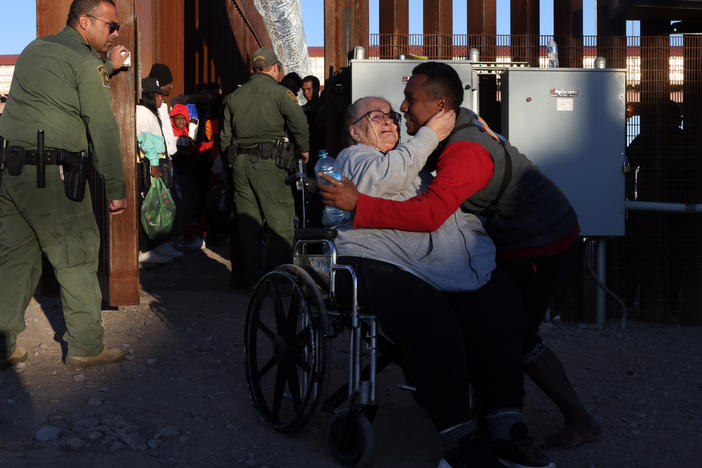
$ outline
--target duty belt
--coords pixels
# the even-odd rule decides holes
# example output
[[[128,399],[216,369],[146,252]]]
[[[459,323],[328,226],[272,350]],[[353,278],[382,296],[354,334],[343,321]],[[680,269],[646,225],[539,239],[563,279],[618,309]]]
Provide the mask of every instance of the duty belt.
[[[65,156],[75,156],[80,155],[80,152],[72,152],[60,149],[48,149],[44,151],[44,159],[46,164],[62,164]],[[33,165],[37,164],[37,150],[24,150],[25,164]],[[8,150],[9,151],[18,147],[9,147]]]
[[[262,159],[272,159],[274,156],[274,151],[276,147],[275,143],[267,142],[246,146],[240,146],[238,152],[240,154],[244,154],[255,155]]]

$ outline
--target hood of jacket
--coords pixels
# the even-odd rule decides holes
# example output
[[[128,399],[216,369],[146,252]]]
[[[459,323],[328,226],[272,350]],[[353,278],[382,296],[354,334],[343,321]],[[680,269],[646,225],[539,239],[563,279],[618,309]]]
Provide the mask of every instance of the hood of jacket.
[[[174,135],[177,138],[181,136],[188,136],[190,117],[188,110],[186,106],[182,104],[175,104],[172,110],[170,111],[169,116],[170,117]],[[184,116],[188,123],[183,129],[179,129],[173,122],[172,118],[179,114]]]

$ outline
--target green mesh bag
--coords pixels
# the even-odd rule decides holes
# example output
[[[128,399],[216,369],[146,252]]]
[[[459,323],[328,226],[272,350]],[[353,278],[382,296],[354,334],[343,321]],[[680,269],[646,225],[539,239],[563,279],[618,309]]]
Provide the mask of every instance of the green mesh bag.
[[[165,185],[160,177],[154,179],[146,195],[141,208],[141,221],[144,231],[148,238],[155,239],[166,234],[170,233],[175,219],[176,207],[169,190]]]

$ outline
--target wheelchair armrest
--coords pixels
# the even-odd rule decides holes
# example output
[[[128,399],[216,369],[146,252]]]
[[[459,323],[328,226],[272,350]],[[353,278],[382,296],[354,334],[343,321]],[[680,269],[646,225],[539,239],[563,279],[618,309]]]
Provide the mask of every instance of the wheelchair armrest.
[[[296,238],[299,240],[327,240],[332,241],[336,238],[337,232],[335,229],[329,228],[304,228],[296,230]]]

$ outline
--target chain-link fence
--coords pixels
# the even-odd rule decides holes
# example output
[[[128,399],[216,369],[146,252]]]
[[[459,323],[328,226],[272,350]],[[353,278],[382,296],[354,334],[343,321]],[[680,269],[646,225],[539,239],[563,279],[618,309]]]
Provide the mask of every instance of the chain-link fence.
[[[692,204],[702,203],[702,159],[699,142],[702,107],[702,36],[688,35],[666,36],[602,37],[557,37],[560,67],[593,68],[596,56],[605,57],[608,68],[622,68],[627,70],[626,88],[627,112],[626,130],[627,154],[631,169],[626,175],[626,197],[630,200],[663,202],[688,206],[688,212],[653,212],[628,210],[626,221],[626,237],[608,240],[607,283],[628,305],[630,316],[646,320],[702,324],[702,215],[693,212]],[[479,49],[481,61],[502,62],[526,62],[529,66],[546,68],[547,64],[546,46],[552,36],[482,35],[429,35],[413,34],[404,36],[375,34],[370,37],[369,58],[394,58],[401,54],[413,54],[431,59],[466,60],[470,47]],[[583,263],[568,299],[562,299],[556,307],[565,318],[589,320],[593,318],[594,287]],[[500,130],[500,82],[498,74],[480,76],[480,113],[495,130]],[[594,262],[594,248],[587,241],[583,250],[583,261]],[[619,306],[613,301],[607,304],[608,313],[619,314]]]

